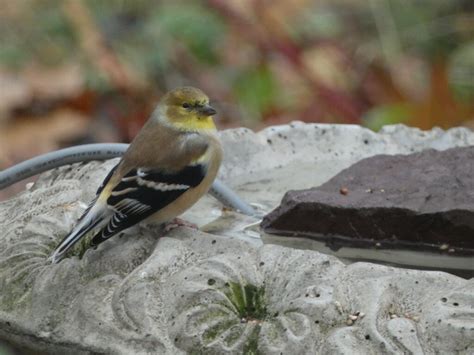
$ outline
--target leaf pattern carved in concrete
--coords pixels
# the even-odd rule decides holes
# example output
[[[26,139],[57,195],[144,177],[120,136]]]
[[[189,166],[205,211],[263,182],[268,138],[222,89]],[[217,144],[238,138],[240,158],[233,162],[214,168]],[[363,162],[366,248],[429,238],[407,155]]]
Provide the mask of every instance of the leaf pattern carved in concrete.
[[[168,308],[174,311],[169,314],[170,336],[177,347],[187,352],[198,351],[213,353],[311,353],[320,339],[319,321],[322,317],[331,323],[343,323],[343,316],[338,312],[333,295],[333,286],[331,280],[343,268],[342,264],[324,257],[310,264],[304,256],[308,252],[287,250],[279,253],[272,252],[274,246],[266,246],[253,254],[233,255],[225,254],[210,258],[175,275],[163,289],[172,290],[169,296],[172,306]]]
[[[0,208],[0,224],[2,228],[0,238],[0,286],[2,290],[0,294],[0,310],[6,310],[21,309],[20,305],[27,302],[34,281],[47,264],[46,260],[54,246],[56,242],[55,237],[65,233],[72,225],[76,213],[72,212],[78,208],[77,200],[80,195],[78,182],[62,181],[52,187],[26,192],[14,199],[3,202]]]

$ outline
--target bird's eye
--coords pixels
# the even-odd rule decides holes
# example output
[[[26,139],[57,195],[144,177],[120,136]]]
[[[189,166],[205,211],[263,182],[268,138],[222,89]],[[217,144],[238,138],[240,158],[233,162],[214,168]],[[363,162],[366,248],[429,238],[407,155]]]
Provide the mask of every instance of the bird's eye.
[[[190,104],[188,103],[184,103],[183,102],[182,107],[186,109],[190,108]]]

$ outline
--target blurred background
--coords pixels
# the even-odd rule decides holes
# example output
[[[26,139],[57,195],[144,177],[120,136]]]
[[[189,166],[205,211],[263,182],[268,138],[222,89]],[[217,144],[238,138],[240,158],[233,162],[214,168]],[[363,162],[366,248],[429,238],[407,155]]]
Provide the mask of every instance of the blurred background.
[[[386,124],[401,123],[422,128],[459,126],[474,127],[474,1],[468,0],[171,0],[111,0],[105,1],[83,0],[0,0],[0,169],[42,153],[70,145],[97,142],[129,142],[140,128],[163,93],[176,86],[191,85],[199,87],[207,93],[218,110],[218,125],[221,129],[244,126],[257,130],[269,125],[293,121],[360,124],[375,130]]]

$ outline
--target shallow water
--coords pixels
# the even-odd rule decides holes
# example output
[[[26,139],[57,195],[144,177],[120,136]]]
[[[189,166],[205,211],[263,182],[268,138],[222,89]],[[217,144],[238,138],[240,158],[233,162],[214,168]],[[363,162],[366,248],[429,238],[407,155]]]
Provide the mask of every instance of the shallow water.
[[[352,164],[352,160],[338,161],[323,160],[313,163],[297,160],[284,166],[273,169],[259,171],[243,176],[234,177],[231,181],[225,181],[238,195],[257,210],[258,215],[254,217],[245,216],[239,213],[225,209],[220,203],[210,196],[206,196],[195,206],[185,214],[183,218],[195,223],[204,231],[212,234],[223,235],[246,241],[253,244],[276,244],[293,248],[315,250],[336,256],[347,263],[366,261],[410,268],[446,271],[465,278],[474,277],[474,263],[470,257],[461,257],[403,250],[384,250],[349,248],[344,248],[334,251],[327,247],[324,242],[313,240],[309,238],[298,238],[265,234],[259,226],[262,217],[279,205],[285,193],[290,190],[305,189],[321,185],[335,175]]]

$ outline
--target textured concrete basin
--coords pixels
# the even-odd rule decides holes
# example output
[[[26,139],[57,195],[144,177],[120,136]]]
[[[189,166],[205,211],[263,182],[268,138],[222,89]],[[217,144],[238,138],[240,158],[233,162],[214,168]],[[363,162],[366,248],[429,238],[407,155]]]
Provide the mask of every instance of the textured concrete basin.
[[[24,348],[51,353],[164,354],[204,353],[209,354],[406,354],[472,354],[474,350],[474,281],[443,272],[404,269],[365,262],[351,262],[313,250],[313,245],[275,245],[263,243],[258,226],[261,218],[245,216],[222,208],[219,202],[210,197],[205,198],[182,217],[200,226],[200,231],[182,227],[165,234],[159,226],[141,225],[103,243],[95,250],[87,250],[82,258],[73,256],[56,265],[47,264],[46,258],[84,209],[101,180],[115,162],[107,161],[63,167],[42,175],[35,185],[10,200],[0,203],[0,338]],[[219,177],[256,207],[262,216],[278,205],[286,191],[318,186],[360,159],[377,154],[405,154],[430,148],[442,150],[457,146],[474,145],[474,134],[466,129],[421,131],[403,126],[390,126],[377,133],[356,126],[294,123],[289,125],[268,128],[258,134],[242,128],[221,133],[225,148],[225,161]]]

